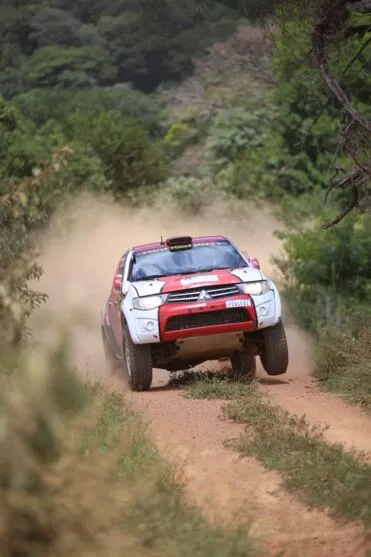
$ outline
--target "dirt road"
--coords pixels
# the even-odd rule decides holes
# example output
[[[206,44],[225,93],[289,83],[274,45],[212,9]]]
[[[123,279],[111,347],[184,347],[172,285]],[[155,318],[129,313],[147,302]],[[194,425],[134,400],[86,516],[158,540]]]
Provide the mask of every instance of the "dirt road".
[[[365,556],[365,548],[362,544],[362,528],[357,524],[338,524],[324,512],[308,509],[281,487],[281,480],[278,474],[266,471],[255,459],[240,458],[238,454],[224,446],[224,441],[237,436],[244,430],[242,426],[221,419],[223,401],[187,400],[180,389],[166,387],[167,373],[157,372],[152,390],[147,393],[128,393],[123,380],[113,379],[118,389],[123,390],[136,409],[140,411],[149,423],[149,431],[159,448],[184,474],[185,492],[191,501],[196,501],[211,521],[243,523],[251,534],[263,542],[273,555],[278,550],[284,550],[287,557]],[[49,306],[34,318],[34,331],[45,339],[45,332],[39,319],[67,315],[73,325],[76,365],[83,372],[99,376],[105,373],[99,327],[99,313],[108,291],[116,263],[124,248],[135,242],[146,241],[163,235],[181,233],[223,233],[232,237],[245,249],[260,259],[264,269],[270,271],[269,257],[280,249],[280,243],[271,233],[280,226],[271,216],[242,207],[232,210],[225,207],[211,207],[206,215],[186,220],[173,212],[139,212],[134,215],[105,201],[87,198],[75,205],[68,217],[74,219],[75,225],[70,224],[70,231],[63,236],[53,227],[41,241],[45,276],[38,287],[50,295]],[[260,370],[262,389],[291,412],[306,414],[310,422],[329,424],[328,439],[371,452],[370,420],[358,410],[347,405],[337,397],[319,392],[311,376],[310,344],[300,331],[289,327],[290,369],[284,379],[270,379]],[[92,329],[82,330],[75,326],[77,313],[70,317],[74,307],[85,312],[92,325]]]

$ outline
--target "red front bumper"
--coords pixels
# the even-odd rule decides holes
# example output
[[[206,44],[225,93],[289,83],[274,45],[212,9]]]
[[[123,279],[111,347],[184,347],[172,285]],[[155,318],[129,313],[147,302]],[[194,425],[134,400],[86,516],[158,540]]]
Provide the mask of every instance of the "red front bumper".
[[[240,295],[201,303],[197,302],[187,303],[171,303],[161,306],[159,312],[160,329],[161,341],[168,341],[206,335],[213,335],[222,333],[245,332],[256,330],[257,326],[257,318],[255,308],[253,301],[248,295]],[[248,300],[250,305],[246,307],[227,307],[227,303],[239,300]]]

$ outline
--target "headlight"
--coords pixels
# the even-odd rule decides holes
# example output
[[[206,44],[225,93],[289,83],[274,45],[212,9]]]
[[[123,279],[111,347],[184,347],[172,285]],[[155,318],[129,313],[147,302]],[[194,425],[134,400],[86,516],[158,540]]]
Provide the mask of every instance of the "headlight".
[[[260,281],[256,282],[244,283],[238,284],[238,288],[240,289],[242,293],[250,295],[262,295],[266,293],[270,290],[269,282],[267,281]]]
[[[166,295],[156,295],[154,296],[146,296],[133,299],[133,305],[134,309],[141,310],[150,310],[155,309],[163,304],[166,300]]]

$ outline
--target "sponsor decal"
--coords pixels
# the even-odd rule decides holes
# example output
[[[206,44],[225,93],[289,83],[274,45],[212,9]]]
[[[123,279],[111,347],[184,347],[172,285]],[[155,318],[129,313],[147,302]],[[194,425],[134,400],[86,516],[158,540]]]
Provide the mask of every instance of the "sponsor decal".
[[[218,282],[220,278],[216,275],[206,275],[204,276],[198,276],[185,278],[180,281],[183,287],[184,286],[201,283],[204,282]]]
[[[251,305],[251,300],[247,299],[240,299],[236,300],[227,300],[226,302],[226,306],[227,308],[246,307],[250,307]]]

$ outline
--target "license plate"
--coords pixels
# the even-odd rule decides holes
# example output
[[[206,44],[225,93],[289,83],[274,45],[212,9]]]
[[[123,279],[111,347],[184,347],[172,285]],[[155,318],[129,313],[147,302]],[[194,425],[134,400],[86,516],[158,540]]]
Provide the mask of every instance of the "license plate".
[[[247,299],[241,299],[237,300],[230,300],[226,301],[226,306],[227,308],[244,307],[250,307],[251,305],[251,301]]]

